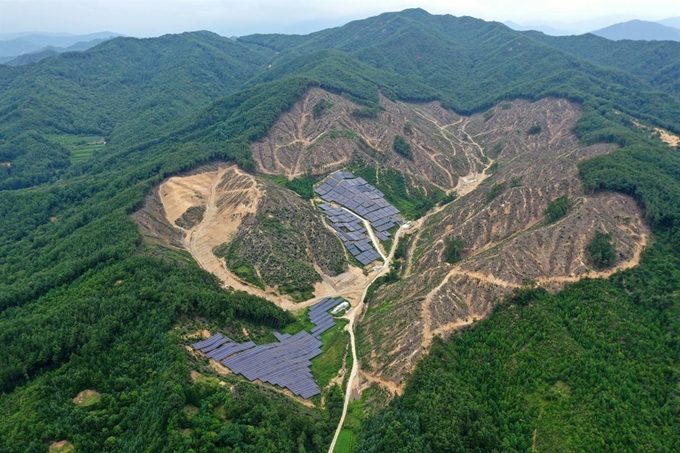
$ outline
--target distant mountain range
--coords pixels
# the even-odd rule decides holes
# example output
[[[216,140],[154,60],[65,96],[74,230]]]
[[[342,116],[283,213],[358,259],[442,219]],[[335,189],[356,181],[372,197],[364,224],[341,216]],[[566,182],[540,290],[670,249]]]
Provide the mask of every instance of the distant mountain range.
[[[33,52],[23,54],[16,56],[0,57],[0,64],[3,64],[11,66],[18,66],[31,63],[35,63],[43,59],[66,52],[79,51],[83,51],[91,48],[111,38],[101,38],[88,41],[78,42],[66,48],[50,46],[45,47]]]
[[[657,22],[666,26],[672,27],[680,29],[680,15],[679,17],[675,17],[662,20],[661,20]]]
[[[612,40],[618,40],[627,39],[632,40],[665,41],[680,41],[680,17],[669,18],[657,22],[638,20],[633,20],[614,23],[613,17],[570,23],[526,23],[520,24],[510,21],[503,22],[504,24],[514,30],[521,31],[527,31],[531,30],[538,31],[550,36],[580,35],[586,33],[591,33]]]
[[[594,34],[612,40],[621,40],[625,39],[634,40],[663,41],[680,41],[680,29],[654,22],[638,20],[632,20],[625,22],[616,24],[591,32]]]
[[[533,25],[525,25],[516,23],[512,21],[505,21],[504,24],[510,28],[517,31],[539,31],[547,35],[552,36],[565,36],[573,34],[577,34],[566,30],[556,28],[549,25],[541,25],[537,24]]]
[[[5,64],[18,57],[22,57],[30,54],[34,56],[27,59],[35,61],[36,55],[46,55],[50,53],[44,51],[51,50],[56,53],[61,53],[67,51],[78,51],[85,50],[94,46],[105,40],[122,35],[111,32],[101,32],[84,35],[70,35],[37,33],[23,34],[18,33],[8,34],[0,34],[0,62]]]

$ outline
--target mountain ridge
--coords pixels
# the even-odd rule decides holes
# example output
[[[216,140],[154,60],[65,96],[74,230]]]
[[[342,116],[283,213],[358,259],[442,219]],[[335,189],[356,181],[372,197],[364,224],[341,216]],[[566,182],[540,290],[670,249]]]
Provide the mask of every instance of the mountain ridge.
[[[342,435],[349,451],[457,451],[598,450],[604,445],[638,451],[675,451],[680,443],[677,433],[680,252],[680,158],[676,146],[661,141],[654,128],[677,134],[680,121],[676,43],[614,42],[593,36],[554,38],[465,17],[437,16],[418,9],[386,14],[306,36],[254,35],[234,41],[205,31],[147,39],[115,38],[84,52],[66,53],[25,67],[0,66],[0,373],[0,451],[46,451],[51,443],[70,442],[80,451],[325,451],[347,407]],[[219,330],[237,342],[270,343],[279,336],[307,329],[305,311],[288,312],[253,294],[228,288],[176,245],[179,237],[169,219],[157,228],[171,232],[174,248],[152,241],[133,219],[147,203],[164,219],[160,188],[181,187],[194,206],[219,204],[223,180],[204,180],[198,191],[181,181],[210,172],[262,179],[261,197],[268,188],[306,213],[316,209],[313,201],[302,199],[326,173],[301,159],[313,152],[330,172],[345,164],[333,158],[348,156],[348,168],[420,220],[391,244],[395,265],[390,269],[356,269],[358,278],[382,275],[356,299],[349,325],[357,330],[356,349],[340,328],[323,338],[325,351],[317,363],[329,384],[317,399],[301,402],[266,384],[250,383],[191,351],[190,344]],[[262,257],[232,253],[229,264],[257,283],[256,268],[267,255],[280,256],[279,234],[304,257],[311,248],[283,209],[257,213],[263,229],[250,217],[238,240],[262,245]],[[614,250],[615,267],[595,272],[589,245],[596,229]],[[417,171],[445,189],[470,187],[444,195],[417,183]],[[86,408],[73,401],[85,390],[102,397]],[[268,175],[257,172],[271,153],[289,172],[267,166]],[[396,375],[404,378],[403,396],[391,395],[395,383],[379,384]],[[432,343],[416,347],[411,333],[422,328]],[[198,221],[198,211],[178,210],[180,224]],[[568,286],[558,293],[545,278],[556,276]],[[639,264],[605,277],[639,253]],[[361,365],[358,381],[349,375],[350,362]],[[329,147],[306,146],[319,135]],[[548,218],[557,209],[564,217]]]

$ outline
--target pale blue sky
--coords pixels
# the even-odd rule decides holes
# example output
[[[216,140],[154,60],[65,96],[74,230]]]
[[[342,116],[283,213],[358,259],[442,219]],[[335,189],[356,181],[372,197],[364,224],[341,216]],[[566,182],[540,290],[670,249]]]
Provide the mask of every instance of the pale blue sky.
[[[680,15],[680,1],[666,0],[627,1],[621,0],[535,0],[513,1],[485,0],[450,1],[434,0],[411,1],[391,0],[352,0],[325,2],[306,0],[259,0],[247,1],[215,0],[0,0],[0,34],[27,31],[66,32],[80,34],[107,30],[134,36],[156,36],[160,34],[205,29],[228,36],[271,32],[302,33],[342,24],[354,19],[363,18],[387,11],[397,11],[411,7],[421,7],[434,14],[468,15],[488,20],[524,22],[572,22],[608,16],[601,26],[633,18],[657,20]]]

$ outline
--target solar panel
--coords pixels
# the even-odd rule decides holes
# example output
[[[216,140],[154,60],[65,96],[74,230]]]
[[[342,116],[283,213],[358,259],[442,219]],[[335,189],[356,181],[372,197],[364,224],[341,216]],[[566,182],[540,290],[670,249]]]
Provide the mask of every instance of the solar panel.
[[[196,343],[192,345],[195,349],[199,349],[202,347],[208,346],[209,345],[221,338],[222,338],[222,334],[218,333],[216,333],[216,334],[205,340]]]
[[[200,349],[203,353],[207,353],[221,346],[221,345],[230,341],[227,337],[222,337],[208,346],[206,346]]]
[[[319,336],[335,325],[335,319],[327,312],[344,301],[342,297],[323,299],[309,309],[308,316],[314,326],[312,333],[302,332],[294,335],[274,333],[278,342],[258,346],[251,342],[240,345],[216,335],[193,346],[220,360],[234,372],[252,381],[257,380],[288,388],[294,393],[306,398],[321,393],[309,370],[310,360],[322,353]],[[391,237],[385,231],[403,220],[397,209],[384,200],[384,194],[365,181],[347,172],[336,172],[314,190],[321,198],[330,203],[321,203],[318,208],[328,216],[330,225],[348,249],[362,264],[366,265],[380,258],[370,239],[359,215],[371,222],[381,240]],[[345,208],[333,207],[330,202],[339,204]]]

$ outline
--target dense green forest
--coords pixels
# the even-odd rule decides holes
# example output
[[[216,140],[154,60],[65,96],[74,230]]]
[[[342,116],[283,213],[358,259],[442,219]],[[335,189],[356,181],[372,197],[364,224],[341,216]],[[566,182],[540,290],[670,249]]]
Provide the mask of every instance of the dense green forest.
[[[584,113],[575,130],[583,143],[618,143],[620,150],[582,163],[581,174],[587,191],[614,190],[632,195],[642,206],[656,236],[641,265],[604,281],[583,281],[554,296],[531,287],[517,293],[486,320],[448,342],[437,342],[412,376],[403,396],[365,423],[357,451],[528,451],[536,432],[536,451],[678,451],[680,447],[679,344],[680,234],[680,156],[633,126],[634,119],[680,133],[678,45],[669,43],[658,50],[659,70],[640,71],[606,56],[612,52],[633,52],[629,43],[605,43],[589,49],[588,41],[519,34],[504,26],[467,17],[433,16],[419,9],[383,15],[305,36],[256,35],[230,40],[204,31],[149,39],[116,38],[81,53],[69,53],[21,67],[0,67],[0,274],[0,452],[46,452],[51,441],[69,439],[80,452],[139,451],[307,452],[327,450],[342,395],[328,393],[325,408],[307,408],[290,399],[232,376],[228,392],[213,380],[191,380],[188,369],[198,366],[184,349],[182,327],[196,322],[242,340],[244,327],[256,341],[296,320],[267,301],[242,293],[225,291],[187,255],[145,244],[129,215],[141,207],[146,194],[166,178],[213,161],[234,161],[249,172],[255,169],[248,143],[263,137],[279,115],[313,85],[339,93],[374,111],[379,92],[395,100],[424,101],[436,99],[460,113],[482,112],[503,99],[559,96],[581,103]],[[379,188],[408,215],[415,218],[442,199],[441,192],[405,196],[405,180],[397,178]],[[105,137],[107,145],[77,163],[65,144],[90,135]],[[71,400],[85,388],[102,393],[101,402],[79,408]],[[311,180],[301,179],[289,186],[307,197]],[[639,55],[653,50],[657,44],[637,44]]]

